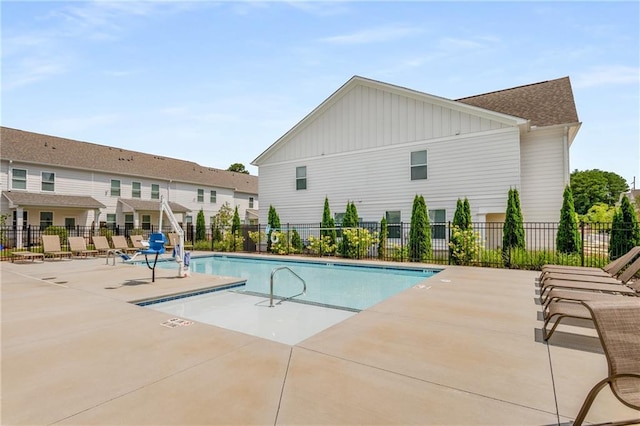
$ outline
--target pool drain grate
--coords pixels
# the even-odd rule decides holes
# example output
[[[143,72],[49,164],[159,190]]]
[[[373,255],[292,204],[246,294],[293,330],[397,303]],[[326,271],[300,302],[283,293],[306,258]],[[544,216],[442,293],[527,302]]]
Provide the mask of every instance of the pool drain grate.
[[[193,321],[184,320],[179,318],[172,318],[160,324],[161,325],[165,327],[172,328],[174,328],[184,326],[188,326],[193,324]]]

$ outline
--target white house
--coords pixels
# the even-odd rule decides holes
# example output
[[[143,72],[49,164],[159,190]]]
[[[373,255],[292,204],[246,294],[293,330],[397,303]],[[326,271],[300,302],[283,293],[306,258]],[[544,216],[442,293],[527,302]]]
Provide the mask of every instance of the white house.
[[[354,76],[255,159],[252,164],[259,167],[261,203],[265,206],[274,206],[282,223],[317,223],[321,221],[325,196],[329,199],[331,210],[340,219],[349,201],[354,201],[362,221],[380,221],[384,215],[390,223],[410,222],[413,198],[417,193],[425,197],[432,221],[443,222],[453,219],[457,199],[468,197],[474,222],[503,222],[509,188],[519,189],[524,220],[530,222],[558,222],[563,190],[569,182],[569,149],[580,126],[568,77],[455,100],[447,99],[358,76]],[[260,223],[267,223],[268,208],[260,211]]]
[[[165,198],[180,221],[184,223],[195,222],[196,215],[202,208],[207,226],[226,202],[232,208],[238,207],[241,219],[246,223],[258,223],[258,177],[201,166],[197,163],[57,137],[1,127],[0,174],[0,213],[9,215],[9,222],[19,226],[26,225],[90,226],[107,225],[147,229],[158,225],[160,197]]]

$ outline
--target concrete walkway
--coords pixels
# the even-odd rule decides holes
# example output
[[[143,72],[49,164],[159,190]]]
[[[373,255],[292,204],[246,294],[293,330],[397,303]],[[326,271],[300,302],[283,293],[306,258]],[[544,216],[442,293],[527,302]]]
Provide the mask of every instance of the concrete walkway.
[[[539,341],[539,307],[535,302],[534,272],[462,267],[450,267],[431,278],[296,345],[290,346],[200,323],[170,328],[165,325],[169,315],[126,302],[231,283],[237,279],[193,274],[187,278],[177,278],[173,270],[157,269],[155,284],[147,268],[123,264],[105,265],[105,258],[0,265],[2,284],[2,425],[166,425],[261,424],[279,425],[324,424],[532,425],[566,424],[574,417],[589,389],[607,374],[607,366],[590,329],[566,327],[552,346]],[[638,413],[621,405],[606,389],[598,398],[587,420],[606,421],[632,417]]]

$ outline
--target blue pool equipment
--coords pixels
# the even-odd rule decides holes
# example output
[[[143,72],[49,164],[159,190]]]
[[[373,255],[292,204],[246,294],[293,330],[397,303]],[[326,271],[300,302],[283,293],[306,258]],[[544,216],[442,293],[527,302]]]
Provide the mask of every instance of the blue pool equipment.
[[[148,267],[148,268],[152,270],[152,282],[155,282],[155,269],[159,255],[165,253],[165,247],[166,239],[163,233],[159,232],[157,233],[152,233],[149,237],[149,247],[147,248],[138,250],[138,254],[143,254],[145,257],[145,261]],[[150,263],[148,257],[150,255],[155,256],[152,265]]]

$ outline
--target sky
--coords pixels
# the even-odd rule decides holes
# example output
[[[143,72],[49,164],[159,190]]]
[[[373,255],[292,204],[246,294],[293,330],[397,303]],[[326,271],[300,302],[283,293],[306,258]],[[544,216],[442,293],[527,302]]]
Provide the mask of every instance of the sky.
[[[250,163],[355,74],[445,98],[454,99],[569,76],[582,126],[571,148],[570,170],[599,169],[616,173],[640,189],[640,2],[474,2],[220,1],[115,1],[1,1],[1,117],[2,126],[197,162],[204,166],[223,169],[240,162],[255,176],[259,170]]]

